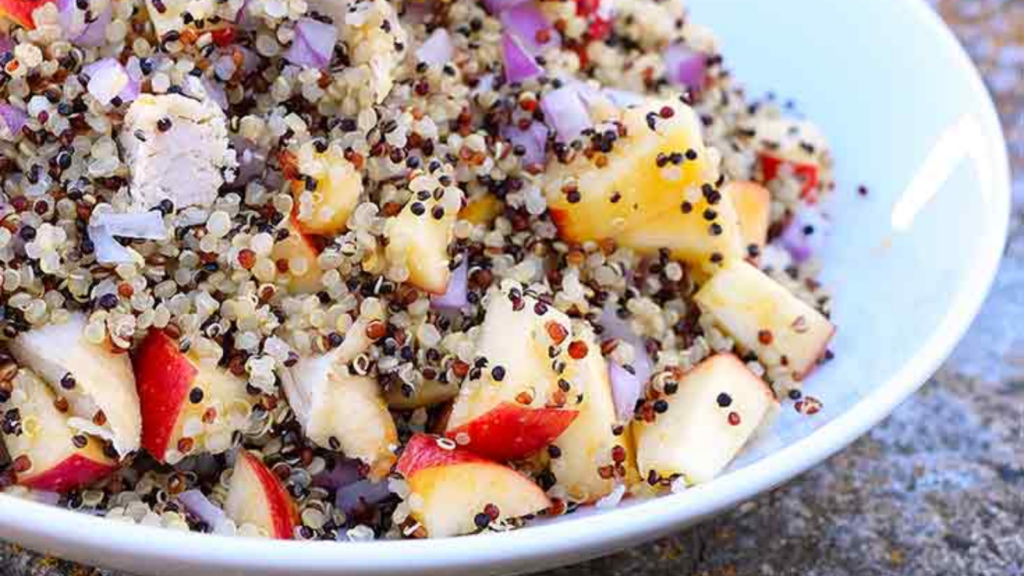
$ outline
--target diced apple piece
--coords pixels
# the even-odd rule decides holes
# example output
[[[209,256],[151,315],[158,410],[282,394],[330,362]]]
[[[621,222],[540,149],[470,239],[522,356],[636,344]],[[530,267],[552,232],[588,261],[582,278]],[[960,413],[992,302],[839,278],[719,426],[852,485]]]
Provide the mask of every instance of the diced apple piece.
[[[33,12],[38,8],[48,3],[54,2],[51,0],[0,0],[0,20],[6,17],[27,29],[33,29],[35,26],[33,16]],[[3,22],[0,22],[0,27],[2,27]]]
[[[217,364],[216,359],[199,357],[193,353],[182,353],[177,342],[161,330],[151,330],[140,346],[134,357],[134,364],[142,410],[142,445],[157,461],[175,464],[187,455],[203,453],[221,453],[232,447],[232,435],[246,426],[257,398],[247,392],[246,380],[235,376]]]
[[[807,121],[802,121],[785,118],[761,119],[757,126],[757,139],[761,149],[759,156],[763,182],[769,182],[775,179],[784,165],[789,166],[790,170],[802,181],[802,198],[813,204],[818,198],[820,178],[820,170],[827,148],[827,141],[817,126]]]
[[[456,399],[448,425],[448,435],[477,453],[499,460],[523,458],[543,448],[560,435],[576,416],[576,411],[561,408],[571,399],[567,391],[559,389],[559,380],[569,381],[568,367],[571,361],[566,350],[573,341],[571,323],[566,315],[529,294],[517,282],[508,282],[490,292],[476,355],[488,363],[465,383]],[[567,366],[560,374],[555,364]],[[557,353],[553,356],[549,353],[553,347]]]
[[[289,402],[308,438],[321,446],[334,449],[340,448],[349,458],[357,458],[369,465],[371,478],[380,479],[387,475],[396,459],[393,451],[398,442],[396,428],[377,381],[373,378],[352,374],[346,364],[345,351],[340,347],[320,356],[304,358],[282,375],[282,383]]]
[[[454,226],[457,219],[457,210],[446,209],[446,202],[436,200],[430,195],[425,199],[413,198],[403,208],[397,216],[388,219],[384,230],[388,241],[385,253],[390,266],[404,266],[408,271],[408,282],[430,293],[438,295],[445,293],[450,273],[448,247],[454,236]]]
[[[777,402],[775,395],[769,386],[754,374],[733,354],[718,354],[706,360],[688,372],[677,370],[670,376],[678,386],[677,393],[664,395],[661,399],[668,403],[668,409],[662,413],[656,413],[654,422],[635,421],[633,425],[637,444],[637,458],[640,474],[645,478],[669,480],[682,475],[689,484],[708,482],[720,473],[733,459]]]
[[[41,379],[29,370],[21,368],[11,381],[7,401],[0,404],[0,413],[4,414],[3,437],[8,454],[12,458],[17,483],[28,488],[61,493],[86,486],[104,478],[117,469],[119,463],[105,454],[102,443],[90,436],[78,433],[68,425],[68,416],[59,406],[67,407],[66,402],[60,401]]]
[[[448,440],[418,433],[408,443],[396,469],[407,479],[410,490],[410,500],[414,498],[419,502],[412,509],[412,516],[423,525],[430,537],[439,538],[474,533],[493,521],[504,521],[535,514],[550,507],[552,502],[533,481],[512,469],[480,457]]]
[[[363,188],[362,177],[358,170],[346,159],[340,147],[335,145],[320,153],[314,161],[300,166],[306,175],[316,179],[316,188],[310,194],[311,205],[308,215],[303,211],[302,203],[306,193],[305,189],[301,189],[295,194],[299,212],[298,225],[304,233],[327,235],[336,234],[344,230],[352,212],[358,204]]]
[[[392,386],[385,393],[385,398],[390,408],[394,410],[411,410],[438,405],[451,400],[457,396],[459,391],[459,386],[453,383],[443,383],[436,380],[425,380],[413,389],[409,395],[401,386]]]
[[[746,256],[742,242],[739,220],[729,197],[724,195],[713,207],[703,200],[696,203],[686,214],[679,208],[625,232],[615,238],[619,245],[630,247],[644,254],[652,254],[663,248],[669,249],[674,259],[693,264],[702,270],[712,272],[725,262]],[[714,221],[708,220],[701,212],[710,209],[715,213]]]
[[[319,251],[314,240],[307,235],[301,232],[299,224],[293,220],[289,227],[290,233],[288,237],[276,243],[271,253],[271,257],[278,265],[278,270],[286,269],[287,285],[293,291],[299,293],[316,293],[323,289],[322,279],[323,271],[318,262]]]
[[[141,419],[140,404],[131,364],[127,354],[116,354],[104,346],[90,343],[85,337],[86,315],[74,312],[65,323],[51,324],[22,333],[9,344],[10,352],[21,365],[30,368],[69,402],[72,416],[70,426],[112,441],[119,455],[124,456],[139,448],[141,436]]]
[[[798,380],[812,371],[825,352],[835,328],[822,314],[792,294],[784,287],[747,262],[737,259],[729,263],[706,283],[695,296],[695,300],[702,309],[713,317],[722,330],[735,339],[745,348],[756,353],[762,362],[770,366],[781,365],[789,368]]]
[[[274,473],[255,455],[245,450],[240,450],[232,475],[224,508],[226,513],[237,525],[251,524],[265,531],[269,537],[276,539],[293,539],[294,529],[300,522],[295,502]]]
[[[763,186],[754,182],[746,181],[734,181],[726,185],[723,189],[723,194],[731,198],[738,217],[741,238],[748,257],[761,251],[766,243],[770,221],[770,206],[771,200],[769,191]],[[756,246],[756,252],[751,250],[750,246]]]
[[[607,362],[598,352],[586,356],[580,363],[578,378],[581,382],[583,401],[575,406],[579,411],[578,418],[552,443],[557,449],[551,455],[550,468],[560,486],[564,487],[570,499],[583,503],[593,502],[611,493],[618,483],[632,483],[637,477],[629,435],[629,428],[617,422]],[[587,343],[598,350],[593,338],[588,338]]]
[[[502,202],[492,194],[488,193],[469,201],[465,208],[460,211],[459,218],[470,222],[475,225],[489,225],[502,212],[503,206]]]

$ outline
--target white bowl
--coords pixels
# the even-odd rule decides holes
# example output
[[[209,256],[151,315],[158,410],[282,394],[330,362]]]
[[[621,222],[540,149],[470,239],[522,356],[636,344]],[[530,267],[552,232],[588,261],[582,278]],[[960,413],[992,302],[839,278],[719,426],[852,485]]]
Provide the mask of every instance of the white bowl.
[[[606,554],[707,518],[790,479],[850,444],[904,401],[936,370],[968,327],[989,288],[1001,255],[1008,222],[1010,198],[1009,169],[999,121],[981,80],[951,33],[920,0],[859,0],[855,2],[808,0],[690,0],[696,20],[710,25],[724,41],[727,61],[754,92],[770,89],[797,99],[809,116],[821,124],[834,144],[841,186],[831,207],[835,227],[826,253],[826,280],[836,288],[836,359],[813,376],[806,391],[824,401],[824,410],[813,418],[801,417],[788,407],[773,432],[746,451],[727,474],[710,483],[670,497],[625,505],[611,511],[592,511],[510,533],[436,541],[411,541],[356,544],[276,542],[187,534],[110,522],[0,495],[0,537],[44,552],[91,564],[149,574],[392,574],[399,572],[442,575],[525,572]],[[871,188],[866,199],[855,192],[862,182]]]

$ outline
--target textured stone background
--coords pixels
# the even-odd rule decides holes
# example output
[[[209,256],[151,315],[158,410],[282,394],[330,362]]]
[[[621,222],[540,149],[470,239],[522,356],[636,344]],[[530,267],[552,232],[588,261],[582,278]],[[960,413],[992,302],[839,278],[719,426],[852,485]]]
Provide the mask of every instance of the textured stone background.
[[[999,103],[1014,163],[1016,210],[1005,262],[986,308],[952,359],[916,397],[854,446],[793,482],[709,523],[615,556],[551,572],[547,576],[671,575],[676,576],[787,575],[949,575],[1024,576],[1024,195],[1024,0],[931,0],[969,48]],[[107,573],[46,558],[0,543],[0,574],[12,576],[111,575]]]

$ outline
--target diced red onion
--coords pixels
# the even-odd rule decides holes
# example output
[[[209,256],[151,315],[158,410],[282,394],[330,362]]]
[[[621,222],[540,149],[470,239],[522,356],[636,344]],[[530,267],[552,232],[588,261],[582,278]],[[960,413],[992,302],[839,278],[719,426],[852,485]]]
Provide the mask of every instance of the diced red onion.
[[[454,50],[451,39],[447,31],[443,28],[437,28],[417,49],[415,54],[419,62],[435,66],[442,66],[452,61]]]
[[[226,520],[226,514],[222,509],[214,504],[198,489],[192,489],[181,493],[176,497],[186,510],[212,529],[214,529]]]
[[[488,10],[493,14],[499,14],[506,10],[531,0],[484,0],[484,3]]]
[[[28,118],[27,112],[7,103],[0,103],[0,137],[7,140],[14,140],[21,132]]]
[[[647,98],[640,94],[630,91],[608,88],[604,88],[603,93],[608,99],[619,108],[626,108],[640,106],[646,102]]]
[[[533,55],[529,53],[517,36],[506,32],[502,36],[501,42],[504,65],[505,78],[508,83],[520,83],[543,73],[543,69],[537,63]]]
[[[227,110],[229,106],[228,98],[221,84],[214,80],[207,78],[203,78],[201,83],[208,97],[223,110]]]
[[[95,227],[105,227],[111,235],[127,238],[154,240],[163,240],[167,238],[167,231],[161,214],[157,210],[139,213],[103,213],[94,215],[90,220],[89,225]]]
[[[547,93],[541,98],[541,106],[547,123],[555,132],[559,140],[563,142],[570,141],[578,137],[583,131],[592,126],[590,116],[578,89],[575,85],[567,85]]]
[[[560,35],[533,2],[526,2],[511,7],[501,12],[500,18],[506,32],[516,35],[528,51],[534,55],[539,55],[545,48],[560,45]]]
[[[609,376],[617,419],[621,422],[628,422],[632,419],[637,400],[641,397],[645,383],[641,381],[639,377],[613,361],[609,363]]]
[[[294,65],[320,69],[327,67],[331,61],[337,39],[337,28],[333,25],[324,23],[310,18],[301,18],[295,28],[295,36],[291,46],[285,55],[285,59]]]
[[[346,515],[350,515],[357,511],[364,506],[373,506],[386,500],[391,494],[387,481],[377,483],[364,479],[339,489],[336,494],[335,501],[336,508],[342,510]]]
[[[824,244],[825,234],[828,224],[823,214],[816,208],[806,206],[797,210],[792,219],[783,232],[779,239],[781,244],[797,263],[805,262],[821,250]]]
[[[84,30],[75,38],[71,39],[74,44],[81,47],[97,47],[103,45],[106,41],[106,31],[112,20],[112,8],[110,3],[108,2],[102,11],[98,14],[93,22],[87,24]]]
[[[238,165],[234,185],[244,185],[254,179],[262,176],[266,166],[267,152],[251,141],[241,136],[233,135],[230,139],[231,145],[236,151]]]
[[[602,339],[617,339],[631,345],[634,351],[634,358],[631,366],[634,370],[634,374],[638,378],[642,385],[646,385],[653,372],[653,365],[648,355],[641,337],[635,333],[627,321],[619,317],[614,305],[609,304],[603,309],[599,323],[604,329]]]
[[[502,135],[511,141],[513,145],[522,145],[526,152],[522,158],[522,162],[526,165],[539,164],[544,164],[546,157],[546,145],[549,133],[547,126],[540,122],[532,122],[526,130],[522,130],[516,125],[505,126],[502,130]]]
[[[468,267],[467,263],[465,260],[452,272],[448,282],[446,292],[442,295],[433,297],[431,301],[432,306],[436,308],[454,310],[460,309],[468,305]]]
[[[360,465],[359,460],[338,458],[333,469],[323,471],[312,478],[312,484],[315,486],[332,490],[337,490],[360,481],[362,477],[359,471]]]
[[[6,35],[0,33],[0,58],[4,55],[13,51],[14,47],[14,42]]]
[[[117,96],[124,104],[133,101],[139,96],[139,82],[131,77],[123,65],[114,58],[105,58],[83,67],[83,73],[89,77],[87,88],[90,94],[94,96],[101,104],[107,105]]]
[[[695,51],[680,43],[669,45],[663,55],[666,71],[666,79],[675,84],[687,88],[694,93],[700,93],[705,87],[707,72],[707,56],[702,53]]]

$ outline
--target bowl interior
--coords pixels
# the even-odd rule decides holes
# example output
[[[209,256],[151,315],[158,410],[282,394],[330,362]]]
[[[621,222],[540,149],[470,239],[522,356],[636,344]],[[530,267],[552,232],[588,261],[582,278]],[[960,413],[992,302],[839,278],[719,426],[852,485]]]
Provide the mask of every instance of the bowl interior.
[[[173,533],[106,522],[0,496],[0,537],[75,559],[143,573],[387,574],[406,569],[426,574],[499,573],[525,571],[602,554],[705,517],[785,481],[837,451],[880,420],[930,376],[968,326],[989,287],[1002,250],[1009,210],[1008,170],[1003,139],[990,100],[968,59],[933,13],[919,0],[861,0],[857,2],[822,2],[814,0],[689,0],[695,20],[712,28],[723,41],[726,60],[753,95],[769,90],[797,101],[800,110],[819,123],[833,143],[840,185],[828,207],[833,224],[825,255],[825,280],[835,291],[836,359],[814,374],[804,389],[824,402],[824,410],[812,418],[798,415],[788,403],[774,428],[746,450],[726,475],[706,485],[656,501],[630,503],[610,512],[594,510],[516,532],[435,542],[405,542],[350,545],[267,542]],[[865,198],[856,192],[862,183],[870,192]]]

